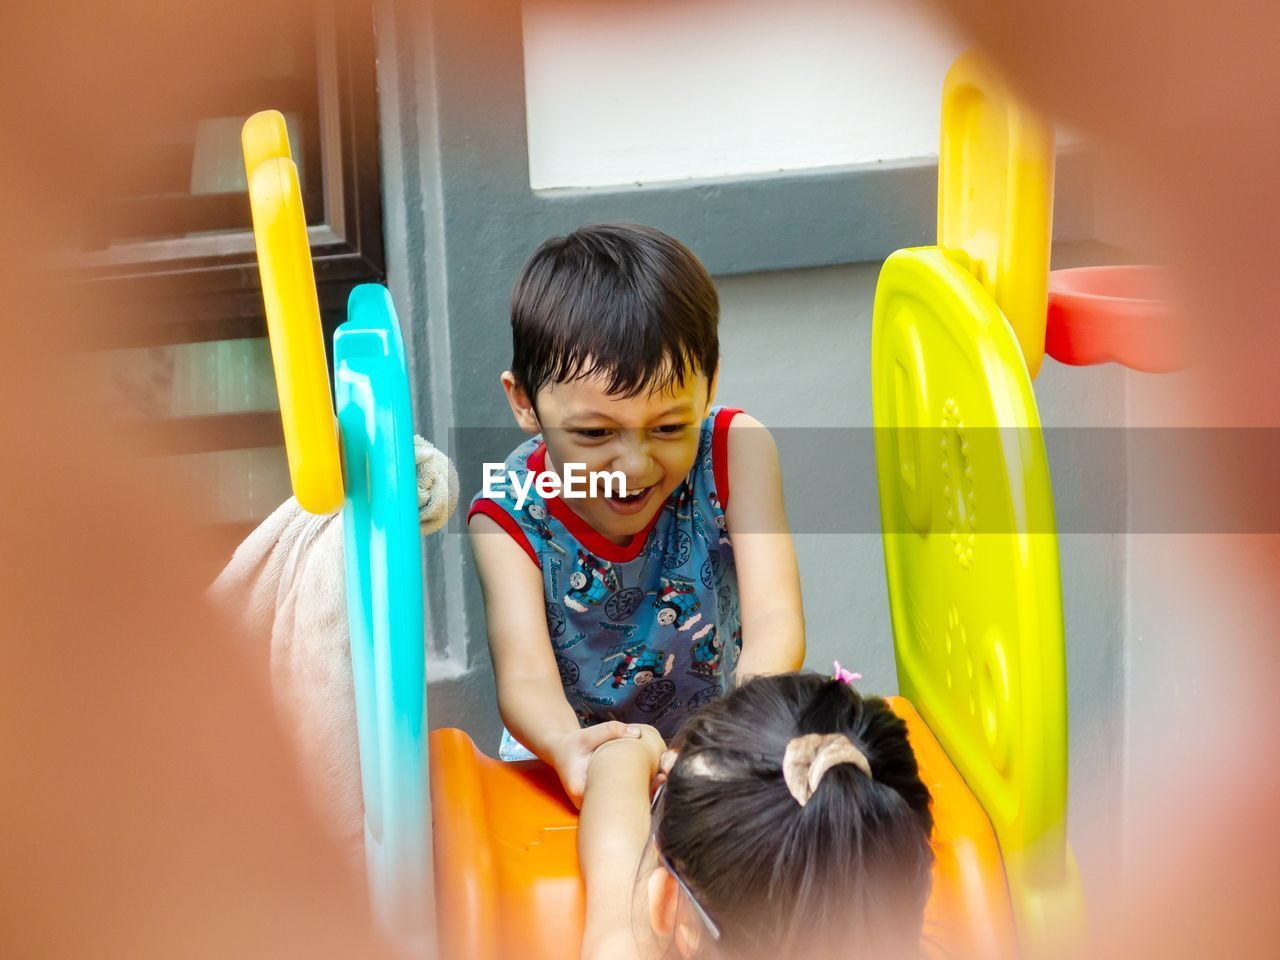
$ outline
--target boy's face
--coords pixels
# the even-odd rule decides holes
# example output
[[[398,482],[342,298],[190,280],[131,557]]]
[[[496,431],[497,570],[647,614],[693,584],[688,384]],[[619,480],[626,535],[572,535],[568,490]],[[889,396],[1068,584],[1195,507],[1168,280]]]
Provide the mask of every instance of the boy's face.
[[[627,497],[566,498],[564,502],[601,534],[621,544],[646,527],[674,489],[688,476],[696,458],[701,423],[710,407],[713,386],[704,375],[687,372],[683,383],[663,392],[642,393],[633,399],[607,394],[607,378],[600,375],[555,384],[538,391],[536,409],[507,372],[502,380],[518,424],[529,433],[542,433],[547,447],[548,467],[561,474],[563,463],[583,463],[588,476],[593,472],[621,472],[626,479]]]

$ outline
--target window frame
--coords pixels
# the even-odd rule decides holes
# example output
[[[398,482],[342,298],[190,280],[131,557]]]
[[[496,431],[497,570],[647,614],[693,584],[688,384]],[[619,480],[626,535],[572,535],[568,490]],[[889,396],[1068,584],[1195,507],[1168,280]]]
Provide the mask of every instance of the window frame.
[[[307,227],[326,343],[345,316],[345,300],[354,282],[386,282],[377,112],[377,92],[373,5],[326,2],[316,5],[316,46],[323,214],[319,223]],[[205,236],[134,241],[113,244],[100,251],[74,252],[63,265],[81,291],[101,303],[145,305],[135,316],[118,317],[89,333],[95,346],[136,347],[266,336],[265,322],[252,229]],[[248,193],[242,195],[247,214]]]

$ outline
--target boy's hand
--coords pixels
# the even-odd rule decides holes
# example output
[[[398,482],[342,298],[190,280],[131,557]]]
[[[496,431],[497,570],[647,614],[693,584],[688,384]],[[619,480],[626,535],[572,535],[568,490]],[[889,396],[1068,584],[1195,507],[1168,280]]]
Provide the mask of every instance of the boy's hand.
[[[619,784],[638,779],[648,787],[648,796],[659,786],[662,776],[660,772],[663,760],[668,753],[663,737],[655,727],[641,723],[639,738],[626,737],[609,740],[597,747],[590,757],[587,770],[585,795],[589,795],[604,782]]]
[[[638,738],[629,737],[607,741],[592,753],[588,766],[588,781],[593,774],[593,770],[603,755],[613,756],[620,751],[635,759],[628,762],[642,767],[646,776],[656,788],[664,758],[670,753],[662,736],[656,728],[647,724],[629,725],[639,730],[640,734]]]
[[[641,725],[623,723],[618,721],[609,721],[562,734],[553,742],[550,758],[559,776],[564,789],[576,807],[581,807],[589,762],[592,755],[598,747],[611,740],[626,738],[642,738],[643,732]]]

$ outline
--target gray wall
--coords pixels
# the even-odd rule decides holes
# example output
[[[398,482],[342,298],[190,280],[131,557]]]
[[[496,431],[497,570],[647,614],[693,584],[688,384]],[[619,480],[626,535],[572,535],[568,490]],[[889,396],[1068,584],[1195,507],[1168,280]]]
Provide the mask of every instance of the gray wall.
[[[723,303],[721,402],[739,404],[776,429],[864,427],[870,424],[869,348],[871,299],[880,260],[896,248],[932,241],[936,166],[923,161],[620,189],[532,192],[528,183],[518,0],[381,1],[378,5],[380,103],[390,284],[404,323],[415,381],[417,428],[462,462],[478,454],[477,430],[511,422],[495,378],[510,359],[505,310],[511,282],[522,261],[543,238],[587,222],[619,218],[654,224],[687,242],[715,274]],[[1072,832],[1090,896],[1105,896],[1116,857],[1113,824],[1124,716],[1124,550],[1118,537],[1080,534],[1061,537],[1071,708]],[[892,693],[896,687],[879,535],[870,529],[797,535],[809,632],[809,665],[825,671],[836,658],[864,674],[867,688]],[[491,751],[499,731],[478,586],[461,524],[426,544],[430,724],[462,726]],[[1036,385],[1045,424],[1079,425],[1123,422],[1124,379],[1112,369],[1070,370],[1048,362]],[[1059,264],[1106,259],[1093,238],[1092,198],[1087,167],[1075,156],[1060,160],[1055,231]],[[783,463],[790,511],[816,532],[808,505],[828,479],[794,456]],[[874,496],[873,464],[855,450],[843,461],[849,498]],[[1087,481],[1068,450],[1050,450],[1057,492],[1061,496]]]

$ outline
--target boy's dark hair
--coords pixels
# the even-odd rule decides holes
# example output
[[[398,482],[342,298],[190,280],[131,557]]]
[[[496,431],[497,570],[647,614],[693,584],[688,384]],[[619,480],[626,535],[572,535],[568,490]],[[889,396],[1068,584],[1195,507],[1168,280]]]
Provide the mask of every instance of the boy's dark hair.
[[[655,842],[722,933],[719,945],[728,956],[753,957],[917,956],[924,906],[930,892],[932,863],[930,794],[920,778],[904,723],[881,698],[864,698],[848,684],[809,673],[759,677],[693,716],[672,744],[680,752],[655,815]],[[783,756],[792,738],[813,733],[843,733],[866,755],[872,776],[848,763],[829,768],[805,806],[800,805],[784,783]]]
[[[718,296],[710,277],[696,257],[677,240],[653,228],[625,223],[585,226],[564,237],[544,241],[527,262],[516,281],[512,295],[513,373],[516,383],[533,402],[538,391],[549,384],[600,374],[607,375],[609,394],[631,398],[656,387],[660,391],[682,384],[689,369],[712,379],[718,365]]]

